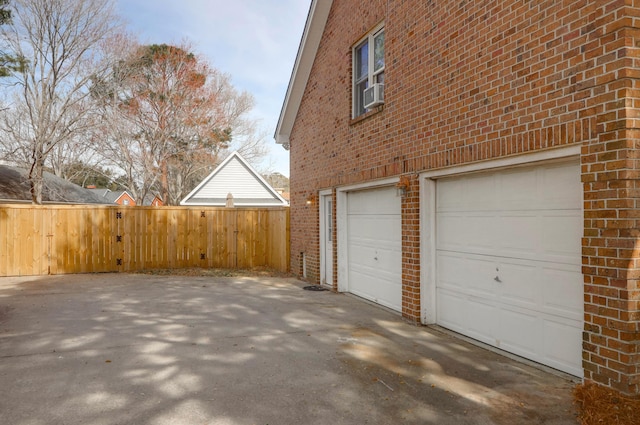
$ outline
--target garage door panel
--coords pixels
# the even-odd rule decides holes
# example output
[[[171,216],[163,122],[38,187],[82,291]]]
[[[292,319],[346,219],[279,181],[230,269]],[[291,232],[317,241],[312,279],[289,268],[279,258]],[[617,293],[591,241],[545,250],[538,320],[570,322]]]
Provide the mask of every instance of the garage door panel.
[[[436,203],[438,212],[459,211],[462,203],[462,198],[465,194],[462,192],[463,182],[461,179],[451,179],[438,186],[438,189],[436,193]]]
[[[471,297],[467,297],[464,307],[467,312],[467,318],[471,324],[468,327],[468,336],[483,342],[490,344],[495,344],[495,337],[486,329],[494,329],[499,326],[498,317],[495,313],[496,309],[493,300]]]
[[[564,209],[569,208],[582,209],[582,196],[581,191],[575,191],[576,187],[581,187],[581,179],[579,170],[577,172],[573,169],[562,164],[554,165],[545,166],[541,173],[541,178],[540,187],[546,188],[553,187],[553,191],[544,190],[540,192],[544,204],[552,208],[554,207]]]
[[[518,355],[529,358],[535,357],[539,356],[539,349],[542,339],[540,326],[541,320],[536,313],[530,310],[504,307],[498,314],[502,319],[500,322],[500,329],[498,333],[498,347]],[[522,331],[527,328],[527,332]]]
[[[575,329],[582,326],[582,320],[571,322],[548,319],[544,321],[544,328],[542,345],[545,356],[545,364],[578,376],[582,375],[581,361],[582,347],[582,338],[581,333],[575,332]]]
[[[568,161],[563,163],[532,166],[437,180],[436,202],[443,201],[443,205],[436,204],[436,320],[444,327],[454,326],[456,331],[531,359],[580,375],[580,343],[582,331],[583,295],[581,268],[582,209],[579,161]],[[555,341],[561,348],[544,347],[547,341]],[[486,202],[479,198],[484,196],[491,202]]]
[[[541,250],[544,254],[543,260],[553,262],[569,264],[581,265],[581,258],[574,254],[581,251],[581,239],[574,236],[581,234],[583,224],[581,211],[567,211],[562,213],[558,212],[545,216],[542,223],[540,236]]]
[[[492,254],[500,256],[545,261],[576,263],[575,251],[580,248],[580,240],[574,237],[581,228],[581,214],[572,211],[565,213],[554,212],[546,215],[532,215],[524,212],[496,214],[491,216],[475,214],[466,216],[445,214],[438,217],[437,249],[488,255]]]
[[[347,207],[347,213],[350,215],[358,214],[367,215],[395,215],[400,213],[398,207],[400,200],[395,187],[386,187],[359,191],[349,192],[349,201]]]
[[[537,174],[535,169],[517,169],[512,171],[505,171],[499,174],[500,186],[498,190],[499,195],[497,196],[498,200],[494,206],[494,210],[514,211],[515,210],[531,210],[538,207],[537,197],[535,192],[533,193],[529,190],[522,190],[523,187],[530,188],[537,188]]]
[[[451,290],[469,294],[478,297],[491,297],[495,295],[496,283],[493,279],[495,275],[495,262],[492,258],[488,258],[483,256],[445,251],[446,252],[438,252],[436,260],[438,270],[441,270],[439,286]],[[488,277],[488,279],[471,279],[468,277],[473,275],[480,276],[480,275]]]
[[[401,291],[398,290],[398,285],[394,280],[394,275],[389,272],[382,272],[378,269],[361,265],[354,265],[351,269],[349,279],[358,282],[350,287],[350,292],[354,294],[378,303],[390,308],[397,310],[401,308]]]
[[[473,205],[477,211],[492,210],[498,201],[495,178],[491,175],[478,175],[471,179],[462,180],[462,194],[464,197],[464,203],[461,205]]]
[[[467,266],[465,270],[467,273],[463,278],[470,294],[475,297],[494,298],[498,293],[499,284],[493,279],[496,275],[496,264],[493,258],[483,256],[471,255],[467,255],[466,260]],[[469,279],[473,276],[483,276],[486,278]]]
[[[541,301],[540,289],[539,285],[540,279],[540,274],[536,265],[529,262],[511,262],[503,261],[496,266],[498,270],[493,273],[500,279],[499,292],[502,303],[519,306],[523,308],[536,309]]]
[[[353,260],[349,263],[355,267],[361,266],[372,267],[376,265],[374,258],[376,255],[376,248],[366,244],[367,240],[361,240],[357,241],[353,240],[349,248],[350,257],[353,257]]]
[[[392,275],[396,280],[398,276],[401,276],[402,266],[402,255],[400,249],[392,250],[379,249],[375,252],[376,256],[375,255],[374,259],[377,265],[377,269],[380,271],[383,271]]]
[[[437,250],[460,251],[470,253],[543,261],[560,262],[571,264],[581,264],[581,259],[574,254],[581,249],[580,239],[574,236],[582,232],[582,211],[537,211],[535,215],[530,212],[496,212],[491,215],[487,212],[470,212],[466,215],[459,213],[445,213],[438,216],[437,243]]]
[[[492,305],[490,300],[484,300],[462,295],[458,292],[439,289],[437,296],[437,309],[438,315],[437,320],[440,325],[447,328],[464,334],[485,343],[494,345],[495,341],[495,337],[485,332],[485,328],[492,328],[497,326],[495,311],[495,306]],[[473,317],[472,322],[482,323],[482,325],[469,327],[470,317]]]
[[[398,240],[397,228],[401,225],[401,219],[397,216],[350,215],[348,221],[349,230],[352,240],[362,245],[366,244],[372,246],[378,245],[383,246],[390,244],[397,248],[402,245]]]
[[[506,213],[496,216],[495,220],[503,225],[496,226],[499,230],[499,238],[494,247],[502,250],[502,256],[518,258],[535,258],[539,247],[539,234],[537,230],[539,227],[539,217],[528,213],[520,212],[514,213]]]
[[[381,248],[375,249],[368,246],[363,246],[359,248],[355,247],[353,248],[359,251],[356,256],[356,251],[350,251],[350,258],[356,257],[350,263],[354,271],[360,268],[372,270],[371,274],[378,274],[385,276],[394,277],[394,281],[400,272],[401,274],[401,252],[393,250],[388,250]],[[356,280],[355,284],[358,285]]]
[[[496,241],[496,221],[494,216],[483,213],[477,212],[472,215],[464,215],[457,213],[445,213],[438,216],[437,248],[442,250],[461,251],[481,254],[494,246]]]
[[[466,290],[466,285],[467,281],[466,277],[468,274],[466,256],[451,254],[444,252],[439,252],[436,259],[437,268],[443,271],[439,276],[440,287],[453,290]]]
[[[580,270],[570,266],[557,265],[554,267],[547,267],[542,270],[542,276],[540,280],[544,288],[541,292],[543,296],[542,302],[545,312],[549,314],[564,317],[568,319],[579,321],[583,320],[583,292],[582,275]]]
[[[450,329],[461,333],[465,332],[469,320],[467,317],[467,309],[465,307],[466,296],[457,292],[453,292],[443,288],[438,288],[437,293],[437,320],[439,324]]]
[[[381,268],[376,262],[371,262],[367,264],[363,263],[353,263],[351,270],[354,274],[367,277],[364,280],[357,282],[353,288],[364,287],[371,287],[370,280],[379,280],[387,282],[390,284],[398,285],[395,278],[397,275],[397,270]]]
[[[347,194],[347,290],[352,293],[398,311],[402,309],[402,255],[400,201],[394,186],[351,192]]]
[[[495,313],[496,309],[494,301],[488,298],[480,298],[445,289],[439,289],[437,299],[438,323],[447,328],[459,332],[486,343],[495,345],[495,336],[485,332],[487,328],[496,328],[499,324]]]
[[[466,205],[473,205],[476,211],[494,210],[497,200],[497,191],[495,185],[494,177],[481,175],[466,179],[458,178],[448,179],[439,184],[436,193],[436,207],[438,212],[453,212],[462,210],[466,210]]]

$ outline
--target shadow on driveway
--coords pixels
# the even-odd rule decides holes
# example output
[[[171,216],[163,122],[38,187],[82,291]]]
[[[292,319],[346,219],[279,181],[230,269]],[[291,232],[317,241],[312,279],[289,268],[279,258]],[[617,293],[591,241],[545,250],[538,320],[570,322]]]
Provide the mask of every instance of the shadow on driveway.
[[[345,294],[303,291],[304,282],[285,278],[234,278],[103,274],[0,279],[0,423],[18,425],[61,424],[230,424],[235,425],[344,424],[577,424],[571,398],[571,381],[477,347],[433,329],[413,326],[390,312]]]

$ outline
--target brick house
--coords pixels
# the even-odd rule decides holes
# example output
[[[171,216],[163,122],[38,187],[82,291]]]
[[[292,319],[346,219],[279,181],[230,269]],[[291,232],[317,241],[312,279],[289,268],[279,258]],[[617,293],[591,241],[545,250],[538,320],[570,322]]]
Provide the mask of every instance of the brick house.
[[[135,206],[136,204],[135,200],[128,191],[124,190],[113,191],[109,189],[103,188],[97,188],[92,185],[86,188],[90,190],[95,193],[99,196],[104,198],[107,202],[116,204],[124,206]]]
[[[438,324],[482,342],[632,395],[640,393],[640,162],[640,3],[629,0],[479,1],[440,2],[417,0],[313,0],[275,135],[276,141],[291,151],[291,269],[311,281],[363,297],[395,310],[414,323]]]

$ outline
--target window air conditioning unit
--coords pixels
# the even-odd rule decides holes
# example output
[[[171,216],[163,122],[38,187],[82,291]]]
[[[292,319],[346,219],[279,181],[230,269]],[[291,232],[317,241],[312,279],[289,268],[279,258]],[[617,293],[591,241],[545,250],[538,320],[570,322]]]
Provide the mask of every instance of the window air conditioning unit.
[[[384,84],[380,83],[376,83],[369,87],[364,90],[364,107],[367,109],[372,108],[379,105],[384,104]]]

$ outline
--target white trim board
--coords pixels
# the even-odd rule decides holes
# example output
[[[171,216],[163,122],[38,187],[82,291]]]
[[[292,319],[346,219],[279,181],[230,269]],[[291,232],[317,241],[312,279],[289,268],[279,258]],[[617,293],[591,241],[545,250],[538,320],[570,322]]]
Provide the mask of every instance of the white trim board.
[[[320,190],[318,194],[319,210],[319,226],[320,256],[320,282],[322,283],[326,281],[326,265],[328,260],[331,261],[334,259],[326,259],[326,230],[325,217],[326,213],[325,208],[324,197],[332,196],[332,189],[327,189],[325,190]],[[331,287],[334,282],[331,282]]]
[[[579,156],[581,152],[581,145],[571,145],[571,146],[512,156],[473,163],[427,171],[420,174],[420,178],[436,178],[482,171],[492,169],[507,168],[522,165],[530,165],[536,162],[548,161],[570,157]]]

